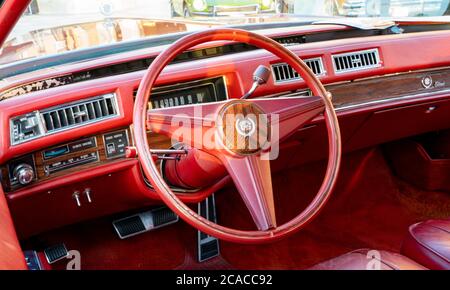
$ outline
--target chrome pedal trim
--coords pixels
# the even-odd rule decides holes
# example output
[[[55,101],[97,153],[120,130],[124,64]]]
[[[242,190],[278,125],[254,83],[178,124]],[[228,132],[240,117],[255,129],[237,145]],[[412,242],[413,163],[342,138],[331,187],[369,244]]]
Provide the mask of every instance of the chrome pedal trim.
[[[120,219],[113,221],[113,226],[120,239],[124,239],[128,238],[156,229],[167,226],[171,224],[176,223],[179,219],[179,217],[167,207],[159,207],[151,210],[136,214]]]
[[[218,256],[220,255],[220,251],[219,242],[217,238],[208,235],[198,230],[198,242],[197,244],[198,262],[203,262]],[[212,222],[216,223],[217,221],[215,202],[215,198],[213,194],[198,204],[198,214]]]
[[[44,250],[44,254],[48,263],[52,264],[63,259],[67,258],[69,253],[64,243],[62,243],[49,247]]]

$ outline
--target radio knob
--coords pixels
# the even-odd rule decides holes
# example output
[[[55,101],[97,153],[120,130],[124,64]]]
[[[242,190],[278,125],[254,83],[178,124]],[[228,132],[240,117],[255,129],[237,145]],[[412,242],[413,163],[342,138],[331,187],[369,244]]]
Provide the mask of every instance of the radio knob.
[[[35,176],[35,174],[33,168],[28,164],[23,163],[23,164],[18,165],[14,170],[13,174],[17,181],[22,185],[26,185],[30,183],[34,180]]]

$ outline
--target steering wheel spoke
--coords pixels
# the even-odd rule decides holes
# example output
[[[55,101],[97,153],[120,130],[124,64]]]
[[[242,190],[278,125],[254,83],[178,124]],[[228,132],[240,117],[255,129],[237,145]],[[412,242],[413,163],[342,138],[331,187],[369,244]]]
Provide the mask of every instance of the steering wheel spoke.
[[[242,158],[237,158],[224,154],[219,156],[235,184],[237,189],[248,209],[258,229],[263,231],[276,228],[276,221],[274,201],[271,174],[270,165],[270,161],[261,159],[259,156],[253,155]]]
[[[278,128],[275,138],[279,140],[283,140],[291,134],[295,132],[295,129],[302,127],[306,123],[324,111],[324,104],[321,97],[285,97],[249,100],[257,105],[267,114],[273,128]]]
[[[156,109],[147,111],[147,128],[153,132],[163,134],[171,138],[173,143],[182,142],[186,144],[190,144],[192,147],[203,148],[207,145],[205,141],[206,136],[215,126],[217,112],[225,102],[216,102],[214,103],[209,103]],[[213,142],[214,136],[209,136],[209,141]]]

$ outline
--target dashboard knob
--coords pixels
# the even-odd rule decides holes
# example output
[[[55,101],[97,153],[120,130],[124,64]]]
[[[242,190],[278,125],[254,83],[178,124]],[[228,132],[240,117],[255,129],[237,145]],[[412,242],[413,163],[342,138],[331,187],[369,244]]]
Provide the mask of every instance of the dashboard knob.
[[[34,180],[35,176],[35,174],[33,168],[28,164],[23,163],[15,167],[13,174],[14,176],[21,185],[25,185],[29,184]]]

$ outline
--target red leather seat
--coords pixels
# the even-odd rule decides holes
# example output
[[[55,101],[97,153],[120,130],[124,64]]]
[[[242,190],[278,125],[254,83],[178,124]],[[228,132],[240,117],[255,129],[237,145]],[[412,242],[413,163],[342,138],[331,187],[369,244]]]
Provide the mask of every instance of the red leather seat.
[[[366,249],[360,249],[340,256],[313,266],[310,270],[425,270],[427,269],[408,258],[399,254],[386,251],[381,251]]]
[[[419,263],[431,269],[441,270],[443,269],[450,270],[450,219],[445,220],[431,220],[415,224],[410,226],[408,235],[403,244],[401,252],[405,255]]]

